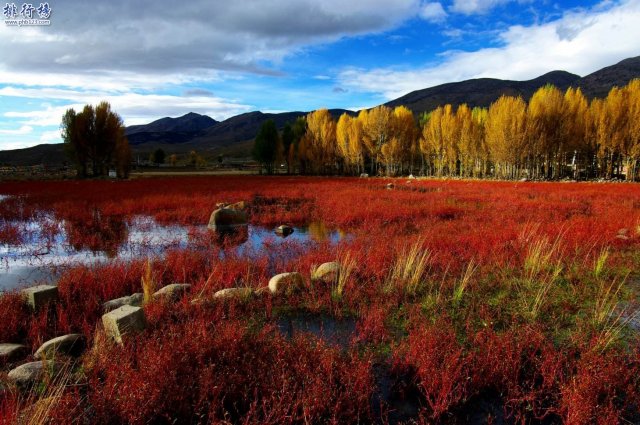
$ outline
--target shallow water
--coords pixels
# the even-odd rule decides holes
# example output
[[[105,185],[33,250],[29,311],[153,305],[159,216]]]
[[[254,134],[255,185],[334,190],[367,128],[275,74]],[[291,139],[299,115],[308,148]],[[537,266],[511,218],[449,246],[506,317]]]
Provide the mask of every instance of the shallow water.
[[[333,345],[345,349],[349,346],[355,335],[356,329],[356,320],[353,318],[346,318],[338,319],[330,316],[313,314],[297,313],[278,318],[276,322],[279,331],[289,339],[293,338],[299,334],[310,334],[330,345]]]
[[[114,217],[99,218],[99,223],[74,223],[63,221],[58,222],[51,216],[45,215],[37,221],[17,223],[10,223],[20,228],[21,242],[14,244],[0,243],[0,291],[42,283],[53,283],[61,271],[70,266],[81,264],[92,264],[116,259],[123,260],[160,256],[169,249],[193,247],[198,248],[197,235],[209,235],[207,226],[160,225],[151,217],[137,216],[127,222]],[[299,243],[312,243],[326,241],[337,244],[345,235],[335,230],[327,230],[324,226],[313,223],[309,226],[294,228],[294,232],[285,238],[275,234],[274,229],[250,225],[241,227],[230,233],[226,232],[218,234],[219,241],[224,247],[223,253],[231,249],[241,255],[253,255],[263,253],[270,247],[288,242]]]

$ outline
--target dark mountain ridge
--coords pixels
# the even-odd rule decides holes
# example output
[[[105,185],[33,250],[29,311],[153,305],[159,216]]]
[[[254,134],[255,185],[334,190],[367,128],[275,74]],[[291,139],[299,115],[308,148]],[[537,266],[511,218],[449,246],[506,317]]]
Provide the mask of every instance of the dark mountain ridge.
[[[521,81],[504,80],[489,78],[472,79],[453,83],[448,83],[429,88],[418,90],[386,103],[385,106],[394,107],[403,105],[410,109],[417,114],[434,109],[445,104],[451,104],[455,106],[462,104],[466,104],[471,107],[487,107],[503,95],[520,96],[528,100],[537,89],[547,84],[552,84],[564,91],[571,86],[575,86],[580,77],[565,71],[553,71],[531,80]]]

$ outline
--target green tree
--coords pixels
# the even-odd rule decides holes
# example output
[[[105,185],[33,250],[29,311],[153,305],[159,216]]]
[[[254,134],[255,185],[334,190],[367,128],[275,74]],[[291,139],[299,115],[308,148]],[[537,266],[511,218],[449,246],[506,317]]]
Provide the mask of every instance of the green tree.
[[[289,153],[294,143],[295,139],[295,135],[293,129],[293,127],[288,121],[283,128],[281,139],[282,141],[283,151],[284,157],[287,164],[287,173],[290,174],[292,166],[292,157],[291,159]]]
[[[159,148],[158,147],[151,155],[151,162],[155,163],[156,164],[163,164],[165,161],[165,157],[166,155],[163,149]]]
[[[273,174],[274,168],[274,164],[277,158],[279,142],[279,135],[275,124],[273,120],[267,120],[262,125],[255,139],[253,150],[253,156],[266,170],[268,174]]]
[[[102,102],[95,107],[87,104],[79,114],[73,109],[68,109],[62,117],[61,128],[61,134],[64,144],[66,153],[75,164],[78,171],[78,177],[85,177],[89,175],[89,166],[93,176],[100,176],[105,175],[110,167],[115,167],[121,177],[127,177],[131,153],[127,140],[124,134],[124,127],[121,117],[111,109],[110,103]]]

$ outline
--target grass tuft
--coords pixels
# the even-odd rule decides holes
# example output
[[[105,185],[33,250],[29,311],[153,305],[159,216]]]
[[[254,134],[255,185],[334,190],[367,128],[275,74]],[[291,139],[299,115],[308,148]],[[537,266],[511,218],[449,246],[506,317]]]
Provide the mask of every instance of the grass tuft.
[[[385,287],[385,292],[389,292],[394,288],[399,290],[407,295],[413,296],[422,290],[432,257],[432,252],[423,248],[423,241],[420,239],[409,247],[405,246],[397,256],[395,261],[389,271]]]
[[[156,289],[156,285],[154,281],[152,267],[152,261],[149,257],[146,262],[142,277],[141,276],[141,281],[143,292],[143,306],[151,302],[154,293]]]

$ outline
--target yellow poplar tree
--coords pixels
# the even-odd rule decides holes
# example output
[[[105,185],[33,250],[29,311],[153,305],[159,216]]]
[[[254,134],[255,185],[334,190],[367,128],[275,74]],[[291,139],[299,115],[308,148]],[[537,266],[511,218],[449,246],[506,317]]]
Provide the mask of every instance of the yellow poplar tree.
[[[513,178],[518,177],[524,150],[525,150],[527,133],[526,128],[527,121],[526,104],[521,97],[502,96],[490,106],[486,119],[485,130],[485,135],[491,158],[496,168],[495,172],[498,177],[506,177]]]
[[[349,170],[360,173],[363,167],[362,123],[359,119],[353,117],[346,113],[339,118],[336,129],[337,153],[343,160]]]
[[[308,145],[304,146],[309,153],[308,157],[312,169],[315,173],[332,171],[336,158],[336,124],[332,117],[327,109],[319,109],[308,114],[306,118],[307,122],[307,139]]]
[[[375,174],[376,168],[378,164],[383,145],[389,141],[391,131],[390,127],[392,116],[392,112],[390,108],[383,105],[372,109],[365,113],[361,113],[358,117],[362,124],[363,138],[364,144],[368,151],[372,161],[371,168],[371,173]]]

